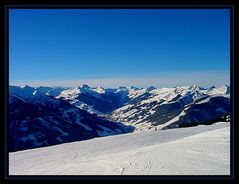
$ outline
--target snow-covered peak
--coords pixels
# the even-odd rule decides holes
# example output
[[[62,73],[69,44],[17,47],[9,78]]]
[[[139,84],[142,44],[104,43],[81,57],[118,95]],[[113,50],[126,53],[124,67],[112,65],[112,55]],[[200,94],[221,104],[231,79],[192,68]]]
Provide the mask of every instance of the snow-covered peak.
[[[90,89],[90,87],[88,85],[84,84],[83,85],[75,87],[76,88],[70,89],[69,89],[62,91],[62,94],[76,95],[80,93],[88,92]]]
[[[64,90],[55,98],[58,98],[63,97],[68,99],[69,98],[74,98],[78,96],[79,94],[80,92],[81,94],[81,88],[82,87],[78,86],[77,87],[69,89]]]
[[[104,94],[105,93],[105,89],[104,88],[99,86],[100,87],[98,87],[95,89],[93,89],[94,91],[100,94]]]
[[[82,87],[78,86],[72,89],[66,90],[69,91],[69,94],[79,94],[81,92],[81,88]]]
[[[188,89],[194,91],[200,90],[198,86],[194,84],[195,85],[191,85]]]
[[[135,98],[139,96],[144,94],[144,93],[148,92],[147,88],[143,88],[141,89],[133,89],[128,91],[128,97],[131,98]]]
[[[100,90],[104,90],[102,87],[101,89],[97,88],[98,89],[90,88],[88,85],[84,84],[83,85],[75,87],[76,88],[67,89],[61,92],[56,98],[61,98],[61,97],[65,99],[72,100],[78,98],[80,94],[90,95],[95,97],[98,98],[102,98],[101,95],[101,93],[96,89]],[[104,92],[102,91],[101,91],[102,93]]]
[[[230,86],[224,85],[218,88],[215,88],[215,87],[211,89],[210,88],[207,90],[208,94],[213,95],[225,95],[230,94]]]
[[[230,86],[224,85],[216,89],[219,91],[224,94],[229,94],[230,92]]]

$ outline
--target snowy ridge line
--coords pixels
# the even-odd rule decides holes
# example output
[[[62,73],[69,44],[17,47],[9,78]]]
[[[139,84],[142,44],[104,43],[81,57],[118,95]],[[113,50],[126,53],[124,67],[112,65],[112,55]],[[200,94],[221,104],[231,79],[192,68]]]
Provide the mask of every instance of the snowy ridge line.
[[[142,149],[142,147],[138,147],[132,150],[137,151],[140,150],[143,152],[145,152],[150,149],[156,147],[154,146],[159,146],[165,144],[173,144],[174,142],[183,141],[190,139],[194,137],[206,134],[210,134],[210,132],[212,132],[217,131],[221,129],[221,130],[225,130],[229,128],[227,127],[220,127],[222,128],[218,128],[210,130],[203,132],[198,133],[177,139],[167,141],[156,144],[144,146]],[[112,153],[107,154],[107,156],[117,156],[124,155],[124,154],[132,152],[133,151],[129,149],[127,150],[125,150],[119,153],[114,152]],[[96,158],[98,159],[106,157],[105,155],[100,155],[100,156]],[[85,160],[83,157],[81,160]]]
[[[228,86],[224,86],[219,90],[215,91],[215,88],[205,89],[200,88],[195,85],[188,87],[162,88],[156,89],[150,88],[144,89],[121,87],[115,90],[111,89],[100,89],[105,91],[105,93],[98,93],[92,88],[86,85],[72,89],[63,90],[61,94],[69,95],[70,99],[66,98],[57,98],[61,95],[55,97],[44,94],[50,88],[33,88],[29,86],[16,87],[11,85],[9,89],[10,103],[10,117],[11,131],[11,135],[14,140],[11,145],[11,151],[15,151],[37,147],[50,145],[63,143],[73,140],[89,139],[95,137],[135,131],[145,131],[153,129],[159,125],[160,128],[167,129],[178,128],[203,124],[207,124],[213,121],[224,121],[224,117],[230,114],[230,98],[225,98],[229,96],[229,90]],[[35,119],[35,117],[42,117],[43,113],[45,117],[53,115],[55,116],[47,121],[54,126],[54,121],[60,120],[61,128],[71,133],[60,141],[60,139],[55,139],[59,131],[53,129],[48,127],[49,131],[43,132],[45,122]],[[30,139],[21,141],[21,137],[27,134],[35,135],[39,143],[38,146]],[[75,123],[75,118],[79,118],[76,113],[80,114],[83,125]],[[102,121],[104,128],[96,125]],[[31,120],[36,123],[24,122],[24,120]],[[207,93],[214,91],[212,96],[208,95]],[[39,128],[26,128],[35,126]],[[64,127],[64,123],[70,124]],[[121,131],[116,131],[116,129],[121,129]],[[56,136],[47,135],[48,133]],[[99,117],[105,117],[104,120]],[[38,136],[40,131],[42,135]]]

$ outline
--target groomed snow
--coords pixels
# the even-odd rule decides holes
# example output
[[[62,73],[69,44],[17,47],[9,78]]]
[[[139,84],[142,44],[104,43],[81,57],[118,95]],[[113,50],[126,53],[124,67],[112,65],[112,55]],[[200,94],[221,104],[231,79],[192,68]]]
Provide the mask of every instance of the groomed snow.
[[[202,125],[195,127],[164,130],[139,132],[99,138],[47,147],[15,152],[9,154],[9,174],[12,175],[102,175],[230,175],[230,127],[229,123],[221,122],[213,125]]]

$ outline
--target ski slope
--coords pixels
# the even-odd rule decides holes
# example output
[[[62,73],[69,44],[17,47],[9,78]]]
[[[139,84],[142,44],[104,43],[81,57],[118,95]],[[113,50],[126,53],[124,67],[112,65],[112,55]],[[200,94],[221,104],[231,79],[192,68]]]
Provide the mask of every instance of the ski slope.
[[[53,146],[9,153],[9,174],[12,175],[230,175],[230,123],[221,122],[212,125],[202,125],[195,127],[175,129],[161,130],[155,131],[151,130],[143,132],[138,132],[127,134],[97,138],[85,141],[81,141]]]

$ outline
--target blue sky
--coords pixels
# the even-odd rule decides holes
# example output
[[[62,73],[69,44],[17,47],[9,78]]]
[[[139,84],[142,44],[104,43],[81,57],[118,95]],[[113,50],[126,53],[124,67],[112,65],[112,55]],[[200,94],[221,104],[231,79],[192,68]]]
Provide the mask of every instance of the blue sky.
[[[225,84],[229,84],[230,72],[230,11],[225,9],[217,10],[187,9],[169,10],[165,9],[151,10],[106,10],[102,9],[96,10],[56,10],[10,9],[9,26],[9,75],[11,84],[48,85],[61,85],[68,86],[79,85],[86,82],[94,86],[101,85],[105,87],[132,85],[143,87],[150,85],[161,86],[171,86],[197,84],[204,87],[212,85],[220,86]]]

